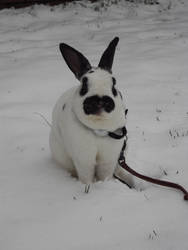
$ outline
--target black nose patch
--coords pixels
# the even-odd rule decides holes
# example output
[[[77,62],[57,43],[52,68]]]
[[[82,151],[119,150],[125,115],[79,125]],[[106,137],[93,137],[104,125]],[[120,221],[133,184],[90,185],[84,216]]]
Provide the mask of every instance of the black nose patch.
[[[112,98],[108,96],[103,96],[101,97],[97,95],[93,95],[95,96],[88,97],[84,100],[83,107],[85,114],[89,115],[90,114],[99,114],[103,111],[107,111],[105,112],[109,113],[114,110],[115,106],[115,104]]]

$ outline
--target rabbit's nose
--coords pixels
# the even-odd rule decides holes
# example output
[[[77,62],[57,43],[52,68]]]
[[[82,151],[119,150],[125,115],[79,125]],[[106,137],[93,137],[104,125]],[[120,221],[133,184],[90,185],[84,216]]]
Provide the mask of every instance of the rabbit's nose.
[[[88,97],[84,100],[83,107],[85,114],[89,115],[90,114],[99,114],[103,111],[107,111],[105,112],[109,113],[115,108],[115,104],[112,98],[108,96],[104,96],[100,97],[97,95],[93,95],[95,96]]]

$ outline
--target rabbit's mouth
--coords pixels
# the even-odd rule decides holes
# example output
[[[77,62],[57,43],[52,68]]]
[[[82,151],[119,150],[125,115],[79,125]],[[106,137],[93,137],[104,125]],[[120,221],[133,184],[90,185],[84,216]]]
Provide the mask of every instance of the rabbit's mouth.
[[[93,95],[95,96],[88,97],[84,100],[83,105],[83,109],[85,114],[88,115],[92,115],[101,116],[102,113],[105,112],[109,113],[113,111],[115,107],[115,104],[112,98],[108,96],[103,96],[101,97],[97,95]]]

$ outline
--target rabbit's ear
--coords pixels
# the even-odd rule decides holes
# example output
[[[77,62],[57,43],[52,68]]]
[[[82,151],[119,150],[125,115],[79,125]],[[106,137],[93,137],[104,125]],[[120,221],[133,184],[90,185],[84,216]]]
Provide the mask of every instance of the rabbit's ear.
[[[107,48],[104,52],[100,60],[98,67],[102,68],[103,69],[107,70],[111,72],[111,70],[113,62],[115,51],[117,45],[119,41],[119,37],[115,37],[110,43]]]
[[[70,46],[64,43],[61,43],[59,46],[60,50],[65,61],[70,69],[75,75],[77,79],[80,79],[82,76],[84,74],[89,70],[91,69],[91,66],[89,62],[81,53]]]

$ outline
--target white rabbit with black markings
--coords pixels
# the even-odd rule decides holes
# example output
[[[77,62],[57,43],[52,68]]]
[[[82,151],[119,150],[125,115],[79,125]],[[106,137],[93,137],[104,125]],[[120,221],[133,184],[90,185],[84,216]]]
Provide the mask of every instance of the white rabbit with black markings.
[[[111,71],[115,51],[119,38],[117,37],[112,40],[107,48],[104,52],[100,60],[98,67],[92,67],[86,57],[76,50],[65,43],[60,44],[60,50],[65,61],[70,69],[81,83],[77,86],[72,88],[63,94],[57,102],[54,108],[52,116],[52,124],[50,136],[50,147],[54,159],[73,175],[78,177],[80,181],[87,185],[96,180],[103,180],[112,178],[114,174],[117,175],[130,185],[133,185],[132,177],[119,167],[117,162],[124,142],[125,116],[125,106],[123,102],[121,94],[116,87],[116,81]]]

